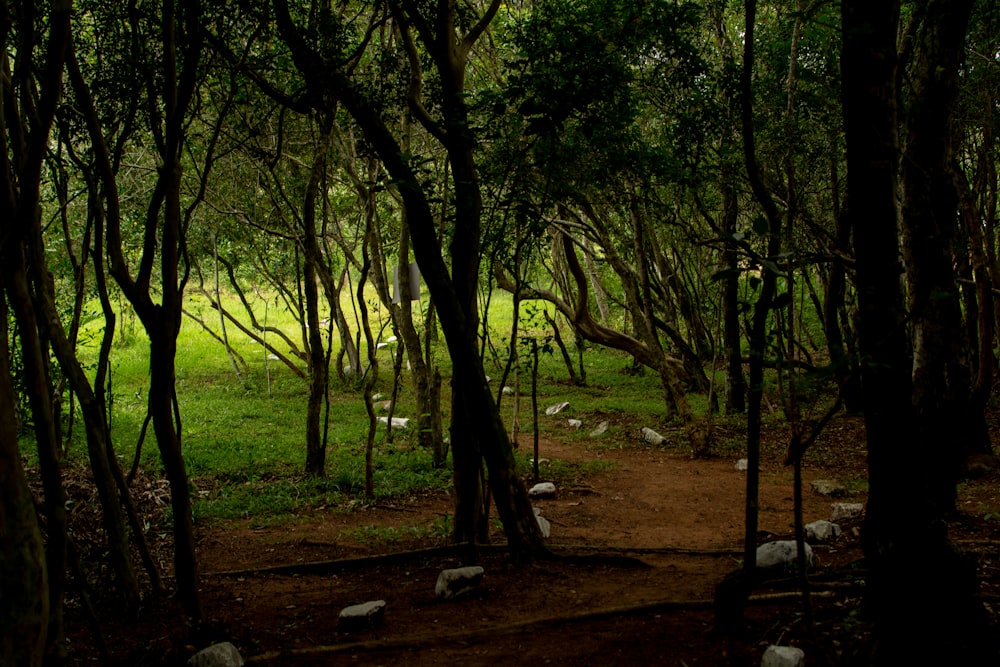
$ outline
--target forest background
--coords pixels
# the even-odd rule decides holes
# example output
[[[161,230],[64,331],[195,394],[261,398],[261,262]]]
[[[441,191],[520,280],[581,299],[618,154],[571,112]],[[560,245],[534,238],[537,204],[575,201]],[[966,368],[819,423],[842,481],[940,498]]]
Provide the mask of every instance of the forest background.
[[[792,430],[788,460],[796,465],[829,417],[842,409],[865,414],[869,455],[869,496],[865,528],[869,602],[878,632],[876,661],[986,651],[986,629],[971,572],[941,529],[963,474],[993,460],[985,417],[996,372],[997,191],[998,19],[989,0],[886,3],[562,0],[542,3],[372,2],[51,2],[6,1],[0,7],[3,196],[0,227],[3,289],[0,347],[1,580],[5,597],[0,654],[12,664],[38,664],[62,650],[62,613],[73,550],[62,470],[73,455],[71,427],[82,424],[116,594],[128,609],[165,584],[147,553],[119,456],[149,428],[159,455],[136,464],[161,467],[168,482],[174,546],[174,591],[188,620],[202,619],[178,360],[181,325],[211,330],[247,395],[273,391],[271,380],[306,403],[299,425],[303,473],[323,479],[341,391],[364,398],[363,495],[374,496],[376,443],[392,434],[377,421],[375,391],[390,387],[390,422],[402,377],[411,384],[417,448],[431,472],[448,466],[454,496],[453,539],[472,546],[485,540],[494,508],[515,562],[548,557],[501,410],[504,386],[523,383],[549,333],[573,381],[584,383],[586,347],[615,349],[654,376],[661,418],[680,427],[694,456],[712,455],[712,414],[746,414],[747,496],[744,570],[719,596],[741,609],[755,582],[757,466],[764,391],[770,385]],[[149,362],[133,431],[120,432],[117,356],[131,335],[145,337]],[[36,467],[43,490],[37,512],[24,472],[23,455]],[[233,338],[236,330],[256,344],[266,375]],[[391,368],[380,375],[379,346],[392,336]],[[801,409],[825,389],[827,402],[817,414]],[[916,576],[930,580],[917,595],[910,584]],[[415,263],[422,283],[406,281]]]

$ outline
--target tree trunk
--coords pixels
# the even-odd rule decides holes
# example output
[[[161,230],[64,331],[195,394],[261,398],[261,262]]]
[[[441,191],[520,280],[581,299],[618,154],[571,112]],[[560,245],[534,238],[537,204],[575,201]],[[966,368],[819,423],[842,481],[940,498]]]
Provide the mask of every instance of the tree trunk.
[[[748,397],[746,510],[743,569],[749,582],[754,580],[756,568],[756,546],[759,508],[759,475],[761,432],[761,412],[763,396],[763,364],[767,343],[767,326],[776,289],[777,276],[772,266],[760,265],[761,278],[759,295],[754,305],[749,342],[749,378]],[[747,0],[746,9],[743,59],[740,86],[744,163],[754,196],[763,209],[768,228],[767,243],[767,257],[776,258],[781,246],[781,221],[775,202],[763,182],[757,157],[754,129],[753,93],[754,34],[757,0]]]
[[[977,316],[968,326],[975,329],[973,338],[978,344],[975,357],[976,370],[970,394],[968,411],[977,428],[969,431],[972,438],[970,444],[973,452],[990,455],[993,449],[983,416],[991,393],[995,372],[996,361],[994,355],[993,346],[996,335],[996,308],[992,278],[989,266],[981,220],[965,178],[958,166],[952,164],[952,177],[959,195],[962,220],[965,226],[975,293],[975,310],[969,308],[966,317],[970,318],[973,311]]]
[[[309,371],[309,393],[306,416],[306,454],[305,473],[316,476],[324,476],[326,454],[322,428],[322,408],[327,387],[328,374],[327,357],[325,352],[319,314],[319,266],[324,260],[316,230],[316,217],[317,197],[322,177],[326,167],[330,133],[330,121],[323,120],[319,139],[316,143],[316,154],[304,197],[300,240],[303,254],[303,286],[307,332]]]
[[[429,358],[425,359],[419,335],[413,323],[412,303],[413,299],[409,277],[409,262],[410,244],[409,229],[404,212],[400,231],[399,258],[397,266],[397,280],[399,301],[397,318],[400,335],[409,360],[417,408],[417,444],[435,453],[433,463],[435,467],[442,467],[445,462],[442,457],[443,449],[439,441],[442,436],[439,430],[434,429],[434,415],[440,412],[440,405],[434,400],[433,385],[433,360]]]
[[[62,639],[62,617],[65,581],[67,525],[64,490],[62,484],[60,458],[51,399],[51,386],[46,368],[48,351],[42,348],[35,311],[28,295],[27,277],[20,257],[20,250],[9,243],[2,257],[3,279],[6,289],[6,299],[18,327],[25,387],[31,410],[44,494],[44,505],[47,522],[46,567],[48,573],[49,615],[48,641],[51,646]]]
[[[73,391],[79,399],[83,415],[89,460],[102,511],[102,521],[108,542],[109,557],[126,611],[136,612],[140,601],[140,591],[130,554],[128,537],[109,457],[110,445],[110,434],[105,415],[101,410],[95,394],[60,321],[45,259],[38,214],[31,228],[33,237],[30,242],[33,248],[30,273],[34,284],[34,302],[40,310],[37,322],[52,345],[52,349]],[[19,252],[15,264],[15,271],[28,271]]]
[[[0,664],[39,667],[43,664],[50,610],[50,603],[45,553],[35,513],[33,499],[22,468],[14,409],[16,399],[11,382],[10,351],[8,345],[8,313],[4,296],[0,291],[0,528],[0,588],[3,592],[3,602],[0,606]]]
[[[743,414],[746,410],[746,385],[742,360],[742,337],[740,319],[739,289],[740,283],[739,253],[734,238],[738,230],[739,205],[737,187],[737,168],[731,155],[734,151],[736,140],[734,133],[723,127],[720,143],[720,152],[719,182],[722,200],[721,231],[726,237],[721,256],[722,269],[725,273],[722,282],[722,339],[726,361],[725,409],[727,414]],[[711,13],[716,45],[720,54],[722,71],[735,69],[733,46],[727,31],[726,14],[726,1],[710,3],[709,8]],[[739,114],[737,101],[727,87],[723,87],[721,92],[727,117],[735,120]]]
[[[835,261],[831,266],[824,293],[822,317],[832,368],[847,411],[854,414],[861,411],[860,374],[856,357],[850,353],[845,341],[841,317],[844,308],[847,283],[847,271],[843,262]],[[850,227],[845,215],[835,213],[836,225],[836,250],[846,257],[850,255]]]
[[[985,664],[998,659],[996,648],[986,643],[986,613],[975,597],[975,570],[953,550],[928,488],[935,464],[913,450],[920,436],[911,399],[911,366],[905,327],[906,311],[901,290],[896,201],[896,43],[899,3],[871,3],[866,0],[845,0],[842,4],[843,33],[842,78],[848,173],[847,215],[855,237],[860,323],[859,337],[869,466],[869,497],[862,539],[869,571],[866,599],[875,624],[872,665],[971,663]]]
[[[200,6],[197,0],[164,1],[160,21],[155,28],[162,40],[161,62],[163,74],[159,89],[151,82],[148,91],[157,98],[150,101],[150,128],[162,163],[147,206],[142,252],[136,277],[132,276],[125,257],[116,177],[93,96],[78,71],[70,71],[72,85],[86,125],[106,200],[107,214],[106,247],[109,271],[142,322],[150,342],[150,377],[149,408],[161,458],[170,485],[174,544],[174,570],[178,596],[185,614],[194,622],[202,618],[188,481],[181,448],[181,424],[176,406],[175,381],[176,340],[181,325],[183,286],[179,269],[184,233],[180,196],[182,170],[181,156],[185,130],[184,120],[193,98],[201,52]],[[150,292],[152,272],[159,252],[161,304],[154,303]],[[140,31],[139,19],[132,16],[131,29]],[[207,167],[200,176],[207,178]]]
[[[547,552],[522,481],[518,476],[510,443],[487,384],[475,343],[476,329],[475,312],[468,307],[473,303],[478,272],[479,217],[468,214],[477,210],[478,188],[472,156],[472,140],[461,86],[467,54],[500,5],[496,2],[462,41],[456,44],[454,17],[447,2],[439,6],[441,13],[432,31],[411,2],[406,3],[407,15],[427,29],[419,32],[428,40],[442,78],[445,127],[454,142],[448,148],[449,156],[469,160],[456,171],[452,183],[463,183],[463,192],[455,195],[461,211],[458,215],[452,255],[458,279],[471,278],[471,284],[454,284],[444,261],[427,195],[401,147],[379,112],[346,72],[332,66],[317,74],[315,55],[292,21],[286,0],[274,0],[275,20],[298,65],[342,103],[382,161],[406,207],[415,255],[431,293],[448,345],[454,371],[453,387],[462,397],[460,418],[465,420],[453,433],[474,436],[476,441],[458,445],[453,438],[453,451],[464,446],[463,473],[480,457],[475,450],[479,442],[485,445],[482,452],[489,470],[489,481],[513,559],[522,561]],[[437,139],[444,139],[441,128],[428,122]],[[455,495],[467,492],[470,487],[463,483]],[[463,530],[475,530],[468,523]]]
[[[967,415],[971,379],[964,360],[966,339],[962,325],[961,300],[953,265],[959,203],[950,169],[952,158],[950,116],[957,89],[958,67],[964,52],[964,39],[973,0],[938,0],[928,3],[918,31],[908,80],[911,88],[906,116],[906,139],[901,162],[902,208],[902,234],[914,352],[913,387],[919,438],[914,456],[925,457],[934,473],[929,490],[944,511],[955,510],[956,485],[966,453],[972,453],[972,427],[983,426],[983,416]]]

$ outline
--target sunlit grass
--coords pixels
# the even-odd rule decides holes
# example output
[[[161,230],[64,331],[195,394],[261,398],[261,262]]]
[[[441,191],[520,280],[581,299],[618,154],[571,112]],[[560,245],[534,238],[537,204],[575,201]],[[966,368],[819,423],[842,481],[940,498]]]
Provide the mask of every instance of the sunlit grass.
[[[178,340],[176,383],[182,425],[183,453],[190,476],[195,515],[198,520],[251,518],[259,522],[279,521],[316,508],[344,507],[364,496],[364,448],[369,426],[360,389],[332,381],[329,403],[326,478],[304,476],[307,381],[268,355],[263,347],[228,323],[228,342],[245,363],[238,375],[222,344],[193,319],[185,318]],[[586,384],[575,385],[536,304],[523,304],[518,346],[520,374],[509,373],[505,384],[519,387],[520,441],[530,444],[532,431],[530,339],[540,344],[537,396],[541,436],[580,444],[594,450],[638,445],[641,425],[668,432],[680,423],[665,418],[664,394],[657,373],[636,367],[628,354],[586,345],[583,356]],[[123,467],[130,466],[146,412],[149,347],[141,326],[127,313],[121,317],[112,359],[112,414],[114,442]],[[394,432],[391,443],[383,425],[376,433],[374,480],[376,500],[428,489],[447,489],[451,483],[450,468],[433,469],[430,452],[417,448],[414,428]],[[493,393],[497,394],[507,358],[512,308],[509,296],[497,295],[490,301],[490,344],[484,358]],[[591,465],[574,465],[552,460],[543,474],[570,483],[610,465],[599,460]],[[280,327],[298,347],[303,334],[294,318],[272,300],[267,306],[267,325]],[[450,408],[450,364],[442,336],[435,345],[435,359],[444,377],[442,401],[443,422],[447,430]],[[403,369],[395,416],[415,418],[415,400],[408,372]],[[201,296],[193,296],[184,306],[220,335],[218,313]],[[392,390],[391,360],[394,346],[379,350],[380,372],[375,390],[388,397]],[[154,436],[149,428],[143,446],[141,464],[150,474],[163,475]],[[580,357],[569,326],[562,322],[565,341],[578,378]],[[500,412],[509,429],[513,419],[514,396],[503,395]],[[305,370],[304,362],[272,333],[268,340]],[[99,320],[93,320],[84,356],[95,354]],[[82,429],[76,429],[70,455],[83,456]],[[611,422],[606,433],[598,439],[588,435],[602,420]],[[702,397],[691,397],[696,414],[706,414],[707,404]],[[264,323],[264,300],[257,298],[253,303],[258,321]],[[547,407],[565,401],[570,405],[556,415],[544,414]],[[523,446],[519,466],[529,476],[531,465]],[[235,313],[242,307],[234,296],[227,296],[224,303]],[[372,305],[374,326],[385,314]],[[579,429],[569,425],[570,418],[583,422]],[[392,333],[384,329],[383,341]]]

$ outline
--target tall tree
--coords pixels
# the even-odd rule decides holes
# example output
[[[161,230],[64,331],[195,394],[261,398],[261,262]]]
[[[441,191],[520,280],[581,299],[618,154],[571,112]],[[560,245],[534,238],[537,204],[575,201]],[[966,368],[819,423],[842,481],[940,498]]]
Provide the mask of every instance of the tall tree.
[[[50,651],[61,651],[67,531],[58,442],[58,426],[51,398],[52,391],[47,342],[31,295],[24,248],[40,214],[42,168],[62,87],[66,48],[69,42],[72,2],[55,2],[46,15],[38,12],[33,2],[0,5],[0,163],[0,281],[5,291],[3,315],[13,314],[17,322],[24,382],[31,408],[44,492],[45,511],[48,527],[45,570],[41,571],[33,560],[35,544],[24,523],[23,508],[8,506],[13,522],[10,535],[0,536],[6,550],[17,545],[7,541],[19,534],[26,539],[24,551],[16,552],[26,568],[28,581],[40,584],[48,593],[47,605],[30,611],[20,606],[26,631],[37,632],[32,614],[43,614],[41,620],[49,626],[40,633]],[[24,501],[16,467],[21,464],[7,459],[14,501]],[[3,348],[5,384],[10,382],[10,362],[6,335]],[[6,456],[17,455],[16,434],[14,442],[5,442]],[[26,599],[18,583],[13,587],[22,606]],[[26,651],[22,655],[35,662],[39,658]],[[12,648],[25,647],[14,641]],[[40,27],[48,25],[47,36]]]
[[[202,612],[198,584],[198,575],[187,473],[182,453],[182,439],[179,410],[176,399],[175,364],[186,273],[181,271],[187,225],[195,206],[182,207],[182,160],[188,129],[188,117],[200,75],[202,9],[199,0],[167,0],[157,9],[132,3],[128,17],[132,51],[128,55],[141,72],[148,129],[159,160],[156,179],[145,212],[141,257],[135,274],[126,257],[117,175],[118,154],[109,150],[91,89],[82,80],[74,84],[77,103],[83,112],[107,203],[106,251],[108,259],[108,269],[143,324],[150,342],[150,377],[149,408],[160,454],[170,486],[174,544],[174,566],[178,597],[188,618],[199,621]],[[154,285],[154,268],[158,258],[160,271]],[[209,170],[207,163],[201,177],[206,178]]]
[[[953,153],[951,123],[972,0],[934,0],[915,10],[913,20],[918,22],[906,80],[904,124],[905,130],[901,163],[901,210],[903,246],[913,344],[913,399],[919,424],[919,451],[931,461],[931,492],[943,511],[955,509],[956,485],[966,454],[983,449],[972,441],[986,434],[984,413],[969,414],[971,376],[967,365],[966,340],[961,311],[961,297],[955,272],[959,216],[958,195],[952,175]]]
[[[453,453],[456,438],[468,438],[467,446],[478,447],[489,472],[489,485],[514,559],[529,559],[546,551],[523,484],[517,473],[513,452],[497,408],[488,389],[482,363],[476,348],[474,312],[467,309],[474,301],[475,288],[464,284],[458,289],[455,281],[477,280],[479,275],[470,273],[469,262],[478,263],[478,186],[475,180],[474,156],[464,154],[474,146],[464,106],[463,75],[470,48],[482,33],[496,9],[495,2],[464,38],[458,39],[455,3],[439,2],[434,20],[418,16],[415,5],[406,7],[407,20],[419,24],[418,31],[445,70],[439,74],[450,78],[449,118],[441,126],[431,121],[427,129],[446,146],[444,132],[453,132],[454,147],[448,149],[452,162],[457,158],[473,160],[451,179],[454,186],[463,179],[463,223],[472,227],[455,231],[460,240],[452,249],[453,264],[457,261],[454,282],[445,263],[427,193],[423,188],[421,179],[383,114],[383,110],[353,71],[353,59],[336,49],[322,53],[306,37],[312,34],[296,25],[286,0],[274,0],[275,18],[282,37],[311,90],[315,104],[324,94],[337,100],[346,109],[380,159],[398,191],[407,214],[415,256],[432,295],[448,345],[454,371],[453,390],[463,394],[462,403],[470,432],[453,431]],[[331,34],[342,29],[342,18],[327,8],[322,10]],[[461,476],[478,475],[479,465],[472,473],[470,462],[479,458],[472,451],[469,461],[462,461]],[[464,522],[458,535],[463,540],[475,538],[475,527]],[[455,488],[463,503],[474,496],[464,482]],[[476,512],[468,514],[475,524]]]
[[[848,196],[846,213],[854,230],[860,312],[860,351],[869,465],[869,494],[863,540],[869,571],[867,600],[876,626],[872,665],[981,661],[991,655],[996,659],[996,646],[989,646],[985,612],[975,595],[975,572],[953,549],[930,490],[933,463],[913,449],[920,440],[914,416],[905,305],[900,286],[901,264],[897,228],[897,64],[896,41],[900,4],[847,0],[842,3],[842,46],[843,108],[847,150]]]
[[[6,306],[6,300],[0,292],[0,588],[3,592],[3,604],[0,610],[0,664],[39,667],[43,664],[50,613],[48,582],[45,554],[34,508],[33,498],[25,477],[18,445],[17,421],[14,412],[16,401],[11,381],[10,351],[7,326],[9,312]]]

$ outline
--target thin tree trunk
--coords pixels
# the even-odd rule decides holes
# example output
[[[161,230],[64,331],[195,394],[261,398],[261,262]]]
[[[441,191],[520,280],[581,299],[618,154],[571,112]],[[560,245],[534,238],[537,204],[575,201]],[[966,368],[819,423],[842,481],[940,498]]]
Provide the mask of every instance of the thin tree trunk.
[[[746,510],[743,568],[746,580],[751,586],[756,574],[756,556],[759,507],[759,480],[761,429],[761,411],[764,391],[763,364],[767,341],[767,327],[775,294],[777,277],[774,268],[762,264],[760,291],[754,307],[749,340],[749,379],[748,400]],[[755,197],[763,209],[768,226],[767,258],[776,258],[781,248],[781,221],[775,202],[763,182],[757,157],[754,129],[753,92],[754,36],[757,0],[747,0],[745,22],[743,60],[740,89],[744,160],[748,178]]]
[[[233,350],[229,343],[228,335],[222,307],[219,273],[218,243],[217,234],[213,232],[212,237],[212,247],[214,263],[214,285],[215,299],[219,306],[219,320],[220,324],[222,341],[232,365],[236,376],[239,381],[243,382],[244,378]]]
[[[305,301],[306,335],[309,365],[309,394],[306,417],[306,474],[324,477],[326,457],[321,425],[322,410],[327,384],[328,371],[319,314],[319,290],[318,281],[319,265],[324,261],[316,231],[316,214],[318,190],[326,167],[332,120],[323,119],[319,139],[316,144],[316,154],[303,201],[301,238],[304,272],[302,286]]]

